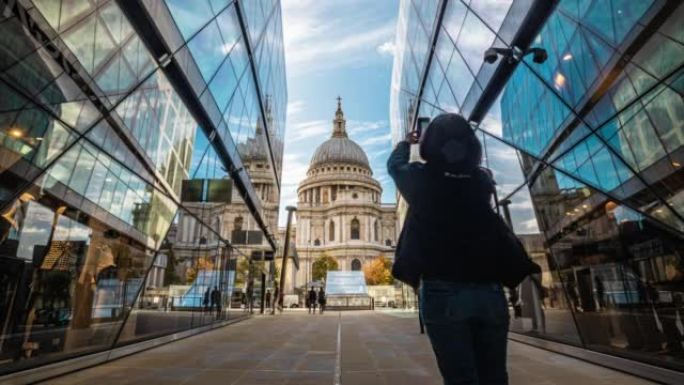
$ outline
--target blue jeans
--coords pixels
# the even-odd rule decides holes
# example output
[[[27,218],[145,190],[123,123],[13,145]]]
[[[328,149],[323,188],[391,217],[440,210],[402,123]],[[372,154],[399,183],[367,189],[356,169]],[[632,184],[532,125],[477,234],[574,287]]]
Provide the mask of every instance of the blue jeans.
[[[506,365],[507,338],[509,317],[507,304],[503,289],[500,284],[470,283],[463,283],[432,280],[423,280],[420,291],[420,309],[445,385],[508,385]]]

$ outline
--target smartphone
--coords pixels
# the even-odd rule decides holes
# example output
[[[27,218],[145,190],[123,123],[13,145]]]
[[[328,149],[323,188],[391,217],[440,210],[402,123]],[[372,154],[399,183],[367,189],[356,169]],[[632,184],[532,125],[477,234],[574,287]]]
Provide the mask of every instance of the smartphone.
[[[430,123],[430,118],[426,117],[419,117],[417,121],[416,130],[416,135],[419,140],[421,136],[422,136],[422,134]]]

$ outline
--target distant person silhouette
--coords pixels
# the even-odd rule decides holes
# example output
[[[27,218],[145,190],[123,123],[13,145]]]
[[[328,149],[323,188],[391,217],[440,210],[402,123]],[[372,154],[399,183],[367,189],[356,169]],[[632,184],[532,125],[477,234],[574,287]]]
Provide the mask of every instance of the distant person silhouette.
[[[205,311],[209,308],[211,293],[210,287],[207,287],[207,288],[204,294],[203,301],[203,307]]]
[[[270,308],[271,306],[271,299],[272,295],[270,289],[267,289],[265,296],[265,308]]]
[[[605,288],[604,284],[599,275],[595,275],[594,278],[595,288],[597,299],[599,306],[600,310],[606,310],[606,303]]]
[[[308,293],[308,307],[309,313],[314,313],[315,315],[316,309],[317,296],[313,287],[312,286],[310,290]]]
[[[215,285],[211,293],[211,307],[212,311],[216,307],[217,315],[220,313],[221,309],[220,303],[221,301],[221,294]]]
[[[399,142],[388,159],[388,171],[409,207],[398,246],[393,273],[415,287],[420,286],[420,311],[445,384],[461,384],[498,385],[507,384],[506,353],[509,313],[497,266],[486,265],[477,253],[485,247],[476,241],[491,234],[500,221],[491,205],[494,192],[494,184],[489,171],[481,167],[482,147],[474,131],[462,116],[455,114],[444,114],[433,118],[423,133],[410,132],[404,141]],[[419,143],[420,156],[425,162],[410,162],[410,146]],[[398,271],[397,262],[404,260],[411,267]]]
[[[318,294],[318,299],[319,309],[320,314],[323,314],[326,304],[326,295],[324,289],[325,288],[321,288]]]

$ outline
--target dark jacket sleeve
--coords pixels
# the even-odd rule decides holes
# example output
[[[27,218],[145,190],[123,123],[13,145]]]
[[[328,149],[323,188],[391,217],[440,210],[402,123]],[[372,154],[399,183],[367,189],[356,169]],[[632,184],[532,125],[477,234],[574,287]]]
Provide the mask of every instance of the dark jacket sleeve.
[[[417,181],[416,178],[420,173],[422,166],[420,163],[416,162],[409,163],[410,153],[410,144],[405,141],[400,141],[389,157],[387,165],[389,174],[395,183],[401,195],[410,205],[415,199]]]

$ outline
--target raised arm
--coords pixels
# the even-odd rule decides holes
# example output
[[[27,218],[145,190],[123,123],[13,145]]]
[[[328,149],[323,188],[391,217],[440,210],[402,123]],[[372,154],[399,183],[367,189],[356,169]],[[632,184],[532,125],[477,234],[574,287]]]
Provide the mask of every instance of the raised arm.
[[[419,172],[422,165],[416,162],[412,163],[409,162],[410,156],[410,143],[406,141],[400,141],[391,154],[387,162],[388,172],[392,178],[401,194],[407,201],[410,205],[415,197],[415,187],[417,182],[415,179]]]

